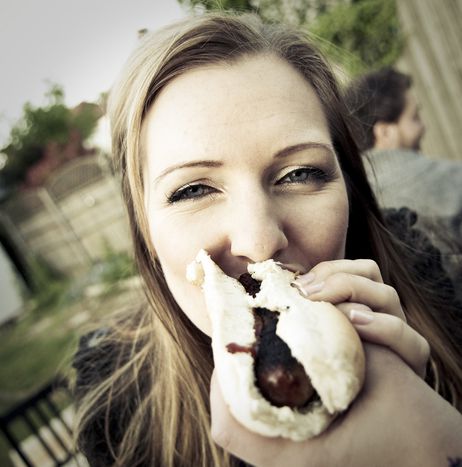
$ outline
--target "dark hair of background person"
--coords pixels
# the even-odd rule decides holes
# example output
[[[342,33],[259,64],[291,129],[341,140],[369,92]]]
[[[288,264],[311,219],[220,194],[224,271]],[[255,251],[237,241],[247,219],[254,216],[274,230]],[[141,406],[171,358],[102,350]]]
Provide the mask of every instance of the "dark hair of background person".
[[[398,121],[406,105],[406,93],[412,85],[411,77],[388,67],[377,71],[366,74],[354,80],[344,89],[343,96],[350,114],[350,125],[359,148],[362,152],[372,148],[375,142],[373,128],[376,123],[380,121],[391,123]]]

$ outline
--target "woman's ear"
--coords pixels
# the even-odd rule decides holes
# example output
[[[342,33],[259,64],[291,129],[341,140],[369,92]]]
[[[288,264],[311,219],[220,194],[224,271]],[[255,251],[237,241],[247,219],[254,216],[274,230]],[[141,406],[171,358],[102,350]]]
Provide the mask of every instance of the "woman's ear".
[[[374,145],[374,149],[397,149],[398,133],[398,129],[396,123],[392,122],[378,121],[373,125]]]

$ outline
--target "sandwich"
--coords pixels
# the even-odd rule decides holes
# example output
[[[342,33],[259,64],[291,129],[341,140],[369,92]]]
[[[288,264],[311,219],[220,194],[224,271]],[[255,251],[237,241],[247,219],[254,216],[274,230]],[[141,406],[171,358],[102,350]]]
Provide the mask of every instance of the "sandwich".
[[[357,332],[343,313],[330,303],[309,301],[293,284],[296,274],[272,260],[249,264],[247,272],[236,278],[226,275],[205,251],[201,250],[187,269],[187,280],[202,288],[211,324],[212,348],[216,374],[225,401],[234,417],[249,430],[271,438],[279,436],[296,441],[301,441],[321,434],[340,413],[347,409],[361,390],[364,381],[365,359],[363,348]]]

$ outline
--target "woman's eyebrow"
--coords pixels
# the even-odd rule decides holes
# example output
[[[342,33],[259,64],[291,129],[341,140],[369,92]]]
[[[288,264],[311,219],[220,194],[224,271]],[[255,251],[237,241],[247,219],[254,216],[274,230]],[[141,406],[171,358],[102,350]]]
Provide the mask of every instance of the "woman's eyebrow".
[[[286,157],[292,154],[308,149],[317,148],[321,148],[327,150],[335,156],[335,153],[332,146],[328,144],[324,143],[312,142],[302,143],[286,147],[280,150],[275,153],[274,158]]]
[[[155,178],[153,182],[156,183],[168,174],[172,172],[180,169],[197,167],[212,168],[223,166],[223,162],[212,160],[196,160],[198,161],[193,161],[176,164],[169,167],[164,170]],[[306,143],[302,143],[286,147],[276,152],[273,158],[279,158],[286,157],[294,153],[313,148],[321,148],[327,150],[333,154],[335,154],[331,145],[323,143],[313,142]]]
[[[224,163],[220,161],[208,160],[196,160],[198,161],[193,161],[182,163],[176,164],[167,168],[163,171],[155,178],[153,182],[156,183],[162,178],[168,174],[172,172],[180,169],[196,167],[202,167],[206,168],[221,167]]]

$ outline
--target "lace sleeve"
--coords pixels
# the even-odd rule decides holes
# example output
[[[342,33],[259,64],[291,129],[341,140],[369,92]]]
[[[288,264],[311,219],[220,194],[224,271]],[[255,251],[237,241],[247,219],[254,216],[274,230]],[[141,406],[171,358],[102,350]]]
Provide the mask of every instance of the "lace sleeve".
[[[426,293],[434,296],[437,302],[443,305],[439,319],[450,331],[462,345],[462,305],[457,297],[455,287],[444,266],[441,252],[433,243],[427,233],[418,227],[418,217],[415,212],[407,208],[387,209],[383,210],[384,219],[388,228],[396,238],[403,242],[406,255],[414,274],[418,280],[421,287],[426,289]]]

